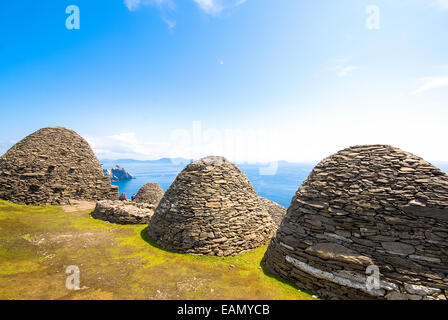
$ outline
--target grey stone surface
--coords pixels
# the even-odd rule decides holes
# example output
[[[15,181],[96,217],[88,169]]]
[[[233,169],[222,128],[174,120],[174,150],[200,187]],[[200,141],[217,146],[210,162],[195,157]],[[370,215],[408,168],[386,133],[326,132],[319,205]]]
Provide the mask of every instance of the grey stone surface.
[[[137,203],[129,201],[123,201],[117,200],[113,201],[109,200],[101,200],[103,201],[98,201],[94,210],[90,215],[94,218],[119,224],[148,224],[153,216],[155,210],[155,206],[150,204],[142,203]]]
[[[286,208],[280,205],[275,202],[262,197],[260,197],[261,201],[262,201],[266,208],[266,209],[274,222],[277,228],[279,227],[283,218],[286,214]]]
[[[51,204],[68,204],[70,199],[79,200],[95,201],[105,199],[118,199],[118,187],[111,186],[109,178],[104,176],[101,165],[87,142],[72,130],[59,127],[41,129],[26,137],[11,148],[0,159],[0,198],[17,203],[32,205]]]
[[[148,235],[166,249],[178,252],[200,255],[211,255],[226,256],[240,253],[266,244],[273,235],[275,229],[275,225],[262,202],[256,193],[248,179],[239,168],[224,158],[220,157],[207,157],[187,165],[177,177],[165,194],[156,210],[148,228]]]
[[[153,205],[157,207],[164,194],[164,192],[160,185],[156,183],[148,183],[141,187],[135,197],[134,202],[143,203],[148,203]]]
[[[448,176],[440,170],[422,159],[399,149],[384,145],[352,146],[325,159],[317,165],[297,191],[276,235],[272,240],[262,261],[268,270],[322,297],[341,299],[445,299],[448,288]],[[366,275],[366,268],[368,264],[377,266],[380,272],[381,288],[373,293],[353,281],[346,274],[356,274],[358,278]]]

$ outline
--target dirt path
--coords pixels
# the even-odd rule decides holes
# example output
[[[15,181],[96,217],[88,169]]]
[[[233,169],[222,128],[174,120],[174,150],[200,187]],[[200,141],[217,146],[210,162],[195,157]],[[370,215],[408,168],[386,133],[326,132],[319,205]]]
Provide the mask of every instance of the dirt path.
[[[77,200],[70,200],[71,205],[64,205],[60,206],[63,211],[68,213],[75,212],[90,210],[94,210],[96,203],[94,202],[85,201]]]

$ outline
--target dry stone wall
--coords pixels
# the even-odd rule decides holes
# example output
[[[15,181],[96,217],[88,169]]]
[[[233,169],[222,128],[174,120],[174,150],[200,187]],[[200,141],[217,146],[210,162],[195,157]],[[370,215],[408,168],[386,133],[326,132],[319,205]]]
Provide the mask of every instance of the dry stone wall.
[[[260,197],[260,198],[262,202],[265,206],[268,212],[271,217],[277,228],[280,226],[281,222],[286,214],[286,208],[273,201],[267,199],[262,197]]]
[[[448,287],[448,176],[437,168],[420,158],[390,146],[372,145],[351,147],[327,158],[317,165],[304,183],[299,188],[276,235],[271,242],[263,260],[266,267],[274,273],[297,284],[301,288],[308,289],[320,296],[339,299],[446,299]],[[374,266],[379,267],[380,286],[369,286]]]
[[[0,198],[14,202],[32,205],[49,204],[68,204],[70,199],[95,201],[105,199],[118,199],[118,188],[111,186],[109,177],[104,177],[101,165],[87,142],[72,130],[59,127],[41,129],[23,139],[6,152],[0,159]]]
[[[98,201],[94,210],[90,215],[94,218],[119,224],[148,224],[150,221],[154,213],[156,207],[153,205],[145,203],[137,203],[129,201],[125,201],[117,200],[113,201],[109,200],[101,200],[103,201]]]
[[[258,247],[268,242],[274,232],[275,226],[265,207],[261,201],[247,178],[238,167],[221,157],[207,157],[190,164],[180,173],[165,194],[156,210],[148,228],[148,235],[166,249],[178,252],[202,255],[213,255],[224,256],[236,254]]]
[[[148,183],[141,187],[138,191],[134,200],[134,202],[141,203],[148,203],[153,205],[157,207],[164,194],[164,192],[160,185],[156,183]]]

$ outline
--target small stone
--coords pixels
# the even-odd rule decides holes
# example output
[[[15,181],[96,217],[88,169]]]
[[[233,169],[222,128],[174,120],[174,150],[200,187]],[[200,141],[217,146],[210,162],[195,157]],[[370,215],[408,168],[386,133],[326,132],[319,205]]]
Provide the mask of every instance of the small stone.
[[[440,289],[425,287],[425,286],[410,284],[405,284],[405,286],[404,286],[406,291],[411,294],[424,296],[427,295],[432,295],[436,293],[440,293],[441,291]]]
[[[412,259],[417,260],[429,262],[436,263],[441,263],[441,260],[439,258],[429,257],[422,256],[416,255],[410,255],[409,257]]]
[[[411,245],[399,242],[382,242],[381,244],[383,248],[390,252],[394,254],[403,255],[408,255],[414,253],[415,251],[414,247]]]
[[[364,265],[366,266],[374,264],[371,258],[362,255],[341,245],[332,243],[319,243],[311,247],[308,247],[305,251],[310,254],[314,255],[326,260],[336,260],[354,264],[359,265]]]
[[[409,297],[407,295],[397,292],[393,291],[389,293],[384,297],[388,300],[409,300]]]

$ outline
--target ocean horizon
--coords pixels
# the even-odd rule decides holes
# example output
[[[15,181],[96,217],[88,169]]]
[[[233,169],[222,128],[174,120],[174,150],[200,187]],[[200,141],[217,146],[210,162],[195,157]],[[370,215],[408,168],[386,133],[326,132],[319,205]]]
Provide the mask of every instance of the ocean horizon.
[[[260,168],[264,168],[266,164],[235,163],[241,169],[251,182],[255,190],[260,196],[268,199],[288,208],[294,195],[302,183],[308,176],[317,163],[296,163],[284,161],[278,161],[278,167],[274,174],[270,175],[264,175],[260,174]],[[136,179],[124,181],[112,182],[113,185],[118,186],[120,194],[125,193],[129,198],[141,188],[145,183],[154,182],[159,184],[165,192],[169,187],[177,176],[191,160],[179,158],[173,159],[163,158],[159,160],[153,160],[143,161],[131,159],[120,159],[116,160],[106,159],[100,160],[104,169],[109,169],[117,165],[123,168]],[[448,163],[435,163],[436,166],[446,173],[448,173]]]

